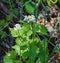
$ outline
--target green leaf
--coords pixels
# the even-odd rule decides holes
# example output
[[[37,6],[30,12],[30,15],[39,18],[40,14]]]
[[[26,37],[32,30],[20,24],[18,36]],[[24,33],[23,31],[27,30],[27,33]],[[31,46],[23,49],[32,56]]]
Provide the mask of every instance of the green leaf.
[[[29,52],[29,56],[31,60],[34,60],[38,53],[38,49],[37,46],[34,45],[30,47]]]
[[[42,2],[40,1],[42,0],[37,0],[38,3]]]
[[[29,55],[29,48],[28,47],[21,50],[21,55],[23,59],[27,58]]]
[[[0,36],[1,38],[5,38],[7,34],[5,33],[7,32],[1,31],[0,32]]]
[[[30,24],[24,24],[22,27],[22,31],[23,29],[22,33],[28,37],[32,34],[32,32]]]
[[[9,52],[5,54],[8,56],[13,59],[15,59],[16,55],[16,52],[12,50],[13,51],[9,51]]]
[[[39,60],[41,59],[39,57],[38,60],[37,59],[36,63],[43,63]]]
[[[23,46],[28,45],[29,39],[29,38],[25,36],[26,37],[18,38],[16,40],[16,44],[20,46]]]
[[[34,61],[33,60],[30,60],[26,61],[26,63],[34,63]]]
[[[41,41],[40,42],[38,46],[40,51],[39,54],[39,56],[37,57],[39,57],[41,62],[43,63],[46,62],[47,63],[48,57],[48,52],[49,54],[48,49],[48,41],[49,40],[45,39]],[[42,56],[42,54],[43,54],[43,55]]]
[[[40,34],[45,35],[47,34],[47,30],[45,26],[41,25],[40,30]]]
[[[11,48],[15,49],[15,51],[19,56],[20,54],[20,46],[16,45]]]
[[[16,59],[16,52],[14,51],[9,51],[4,57],[4,58],[3,62],[6,63],[22,63],[20,60]]]
[[[52,0],[53,5],[54,4],[57,3],[58,0]]]
[[[38,42],[41,40],[39,38],[35,37],[34,38],[34,43],[35,45],[39,43]]]
[[[49,6],[51,6],[51,4],[50,0],[47,0],[48,7]]]
[[[4,59],[4,63],[14,63],[13,60],[6,56]]]
[[[16,57],[16,52],[12,50],[13,51],[10,51],[7,53],[6,54],[4,57],[4,61],[3,59],[4,63],[20,63],[20,60],[17,60]]]
[[[21,42],[23,42],[19,39],[21,38],[16,38],[16,44],[20,46],[21,46]]]
[[[35,3],[34,2],[30,2],[26,4],[24,8],[25,8],[26,12],[30,14],[34,14],[35,7]]]
[[[33,32],[31,31],[33,30],[29,30],[27,33],[28,38]]]
[[[35,23],[35,28],[36,32],[37,32],[41,35],[46,35],[47,34],[47,30],[45,26],[44,25],[36,24]]]
[[[18,63],[23,63],[19,60],[16,60],[13,62]]]
[[[14,28],[9,28],[13,37],[18,37],[20,32],[18,31],[20,30],[14,30]]]
[[[4,28],[8,23],[8,21],[2,20],[0,20],[0,30]]]

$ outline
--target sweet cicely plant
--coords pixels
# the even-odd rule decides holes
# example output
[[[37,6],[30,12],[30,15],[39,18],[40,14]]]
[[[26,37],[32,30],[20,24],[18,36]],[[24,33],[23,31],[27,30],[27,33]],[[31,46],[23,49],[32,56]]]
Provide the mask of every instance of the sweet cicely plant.
[[[4,63],[25,63],[23,62],[28,63],[48,63],[48,42],[47,38],[44,38],[42,41],[39,36],[39,35],[43,36],[41,35],[46,35],[47,34],[47,30],[45,26],[43,25],[38,24],[36,21],[35,21],[35,17],[33,15],[32,17],[30,15],[27,19],[27,16],[25,16],[24,20],[26,20],[22,23],[24,24],[16,24],[14,28],[9,28],[11,32],[11,34],[15,39],[16,44],[13,46],[12,47],[13,50],[9,52],[7,52],[4,58]],[[30,20],[28,19],[30,18],[32,19]],[[33,17],[34,17],[33,19],[32,18]],[[33,20],[34,20],[33,22],[32,20]]]

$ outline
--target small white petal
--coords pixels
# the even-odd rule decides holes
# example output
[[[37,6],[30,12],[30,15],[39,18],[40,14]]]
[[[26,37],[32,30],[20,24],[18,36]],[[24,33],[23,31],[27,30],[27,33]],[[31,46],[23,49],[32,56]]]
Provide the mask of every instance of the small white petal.
[[[36,20],[34,15],[27,15],[29,16],[25,16],[24,21],[27,21],[28,23],[31,22],[35,22],[35,20]]]
[[[21,28],[20,24],[16,24],[14,28],[14,30],[16,30],[21,29]]]
[[[32,16],[28,15],[28,19],[32,18],[30,17]]]

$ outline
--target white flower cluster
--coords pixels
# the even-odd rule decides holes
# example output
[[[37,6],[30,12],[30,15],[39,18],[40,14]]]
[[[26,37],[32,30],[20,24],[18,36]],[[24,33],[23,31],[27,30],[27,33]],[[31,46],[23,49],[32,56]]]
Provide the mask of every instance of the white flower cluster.
[[[21,29],[21,25],[20,24],[16,24],[14,28],[14,30],[18,30]]]
[[[25,15],[24,17],[24,21],[29,22],[27,23],[32,22],[36,22],[36,19],[34,15],[27,15],[29,16]]]

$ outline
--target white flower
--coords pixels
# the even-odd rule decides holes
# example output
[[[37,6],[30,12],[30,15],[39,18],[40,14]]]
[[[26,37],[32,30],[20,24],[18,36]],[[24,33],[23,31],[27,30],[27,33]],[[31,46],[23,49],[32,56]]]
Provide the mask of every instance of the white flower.
[[[36,19],[34,15],[27,15],[29,16],[24,16],[24,21],[27,21],[28,23],[31,22],[36,22]]]
[[[24,21],[28,20],[27,16],[28,17],[29,16],[25,15],[24,17]]]
[[[26,16],[29,18],[27,19],[31,19],[31,16],[30,15]]]
[[[30,16],[35,18],[35,16],[33,15]]]
[[[21,29],[21,28],[20,24],[16,24],[14,28],[14,30],[16,30]]]
[[[31,15],[30,21],[32,22],[36,22],[35,16],[33,15]]]

